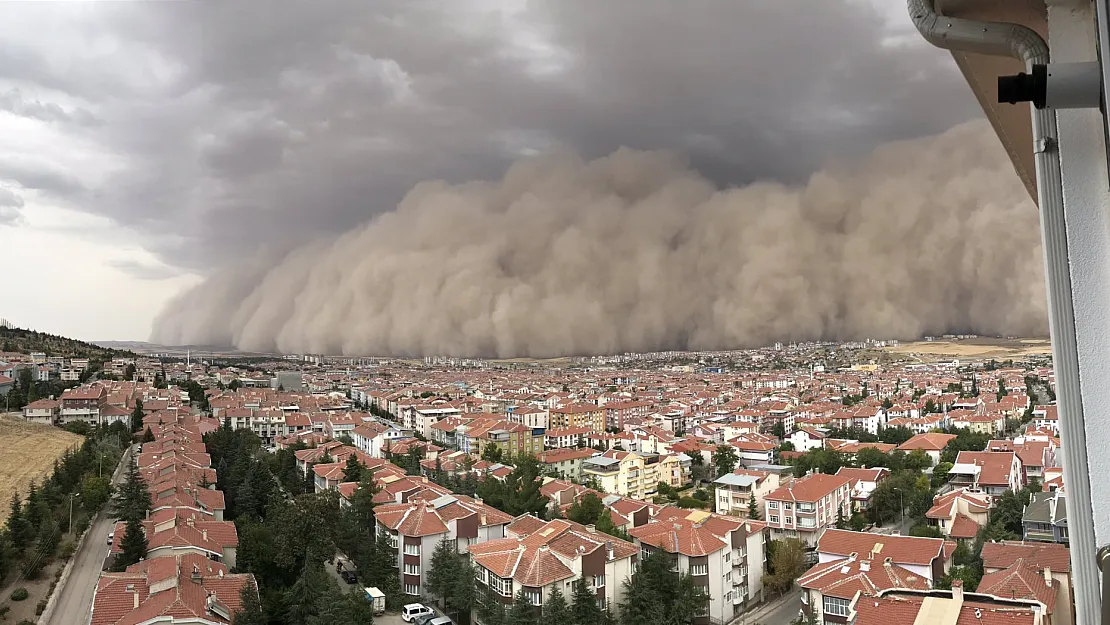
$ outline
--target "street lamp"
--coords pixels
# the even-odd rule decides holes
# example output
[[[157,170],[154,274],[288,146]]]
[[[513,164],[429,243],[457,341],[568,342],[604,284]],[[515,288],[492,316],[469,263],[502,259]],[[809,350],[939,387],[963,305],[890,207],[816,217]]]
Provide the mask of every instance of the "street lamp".
[[[73,493],[70,495],[69,518],[69,522],[68,529],[70,533],[74,533],[73,526],[73,503],[76,498],[80,497],[80,493]]]

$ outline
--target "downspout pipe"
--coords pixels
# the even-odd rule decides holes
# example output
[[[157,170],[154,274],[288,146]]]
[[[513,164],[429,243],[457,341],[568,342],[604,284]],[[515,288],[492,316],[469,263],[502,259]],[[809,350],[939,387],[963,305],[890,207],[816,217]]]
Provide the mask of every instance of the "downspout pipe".
[[[1075,587],[1075,623],[1097,623],[1101,621],[1100,582],[1097,564],[1091,488],[1086,441],[1084,409],[1082,401],[1061,171],[1055,109],[1030,107],[1042,242],[1044,253],[1050,332],[1057,387],[1057,398],[1063,453],[1064,472],[1067,489],[1065,502],[1069,529],[1071,566]],[[1049,46],[1037,32],[1017,24],[974,21],[937,15],[934,0],[908,0],[909,14],[919,32],[930,43],[943,49],[1021,59],[1030,71],[1033,65],[1049,64]]]

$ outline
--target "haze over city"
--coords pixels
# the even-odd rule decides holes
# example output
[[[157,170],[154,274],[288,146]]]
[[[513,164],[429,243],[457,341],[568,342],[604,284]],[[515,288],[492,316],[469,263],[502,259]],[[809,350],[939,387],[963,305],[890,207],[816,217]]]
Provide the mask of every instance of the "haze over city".
[[[236,345],[242,349],[404,355],[541,356],[659,349],[743,347],[790,339],[910,338],[947,331],[1040,335],[1046,330],[1036,214],[949,56],[916,38],[901,6],[845,0],[818,3],[790,0],[752,3],[704,2],[697,11],[625,1],[586,6],[579,2],[452,3],[449,9],[421,2],[278,4],[260,13],[205,4],[40,4],[0,7],[0,131],[10,140],[0,155],[0,246],[67,275],[66,289],[18,271],[0,313],[13,323],[83,338]]]

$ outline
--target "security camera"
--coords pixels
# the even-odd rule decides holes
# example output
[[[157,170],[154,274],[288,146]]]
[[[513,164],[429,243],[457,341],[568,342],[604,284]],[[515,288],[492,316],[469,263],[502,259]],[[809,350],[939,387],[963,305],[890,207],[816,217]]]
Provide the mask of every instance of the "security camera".
[[[1070,63],[1035,64],[1031,66],[1030,73],[1021,73],[1010,76],[999,76],[998,81],[998,102],[1005,103],[1031,102],[1038,109],[1050,108],[1063,109],[1100,108],[1102,97],[1101,71],[1099,62],[1078,62]]]

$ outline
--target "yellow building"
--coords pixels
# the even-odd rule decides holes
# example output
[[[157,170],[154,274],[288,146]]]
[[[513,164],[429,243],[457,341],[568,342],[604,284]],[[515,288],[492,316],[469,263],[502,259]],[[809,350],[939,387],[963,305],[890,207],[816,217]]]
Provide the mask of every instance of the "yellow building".
[[[606,424],[605,411],[603,407],[592,404],[578,403],[550,409],[548,428],[557,429],[572,427],[587,427],[596,432],[604,432]]]
[[[648,454],[612,450],[603,454],[586,459],[582,463],[581,471],[583,479],[595,478],[603,491],[635,499],[646,499],[655,496],[659,482],[663,482],[675,488],[681,487],[685,480],[680,462],[677,456]]]

